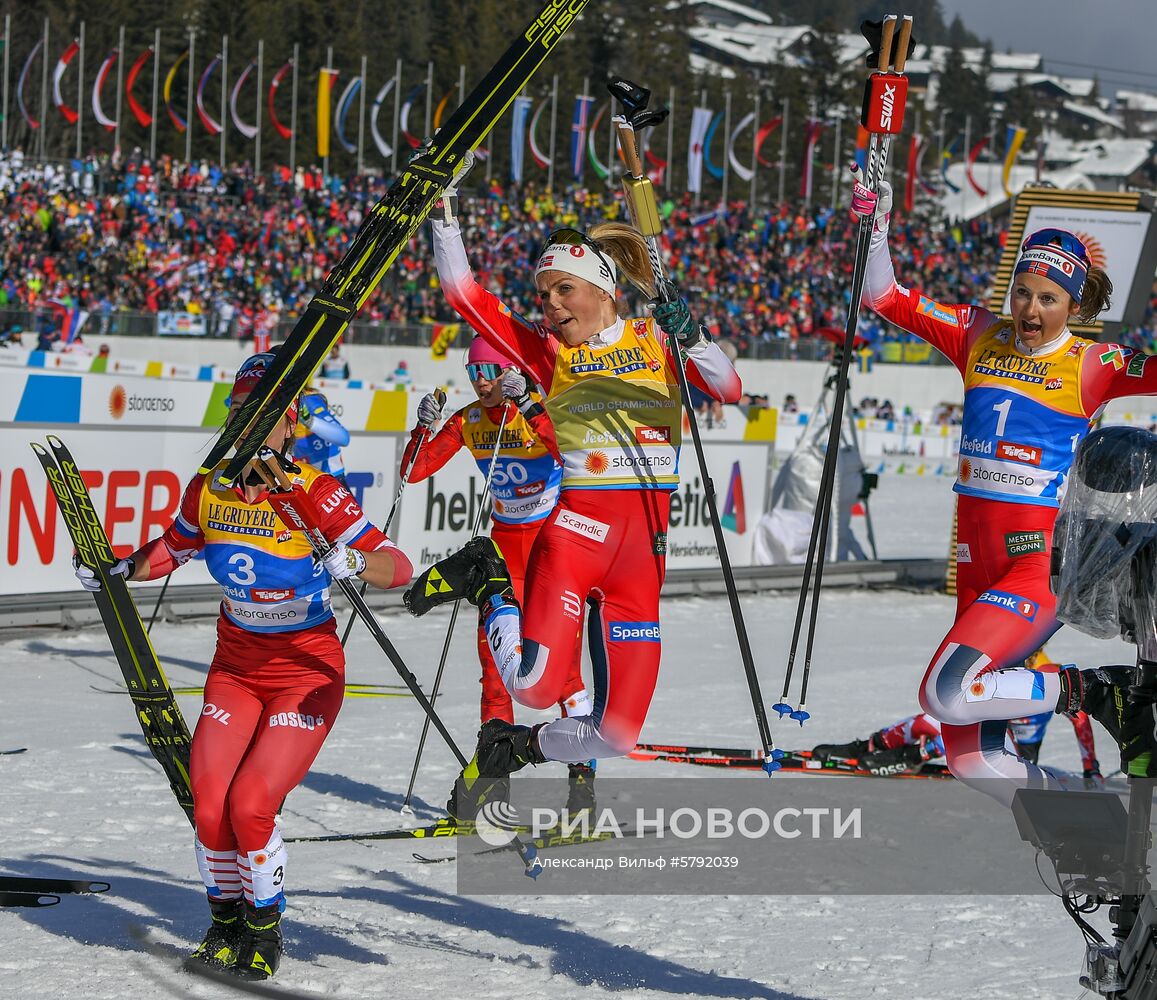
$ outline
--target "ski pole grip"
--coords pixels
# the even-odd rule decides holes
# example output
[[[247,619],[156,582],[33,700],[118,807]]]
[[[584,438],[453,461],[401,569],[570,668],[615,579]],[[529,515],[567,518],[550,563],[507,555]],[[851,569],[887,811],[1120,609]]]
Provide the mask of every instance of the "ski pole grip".
[[[894,59],[894,71],[898,74],[903,73],[909,49],[913,25],[913,15],[903,15],[897,42],[897,49]]]
[[[614,120],[620,150],[626,164],[628,173],[635,178],[643,175],[642,164],[638,152],[634,128],[621,116],[615,116]]]
[[[892,44],[898,16],[889,14],[884,16],[882,27],[881,41],[878,62],[879,71],[886,71],[891,63],[891,56]]]

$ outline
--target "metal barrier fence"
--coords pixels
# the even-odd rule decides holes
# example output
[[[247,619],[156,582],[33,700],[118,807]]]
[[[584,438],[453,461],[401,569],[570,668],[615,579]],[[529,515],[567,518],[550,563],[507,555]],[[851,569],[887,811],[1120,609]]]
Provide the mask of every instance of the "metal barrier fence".
[[[351,344],[380,346],[429,347],[432,324],[397,324],[354,320],[344,340]],[[744,357],[756,360],[794,360],[827,362],[832,356],[833,344],[824,338],[806,337],[797,340],[786,338],[752,340]],[[83,331],[88,336],[158,337],[158,314],[128,311],[92,312]],[[874,346],[871,363],[942,365],[950,363],[944,356],[923,342],[884,341]],[[5,306],[0,308],[0,331],[14,324],[20,325],[26,335],[35,335],[38,318],[53,316],[50,310]],[[206,314],[207,339],[235,337],[236,321],[221,325],[212,314]],[[461,322],[455,340],[448,345],[449,349],[467,348],[472,333],[467,324]],[[284,340],[293,329],[296,320],[288,318],[280,321],[273,332],[273,343]]]

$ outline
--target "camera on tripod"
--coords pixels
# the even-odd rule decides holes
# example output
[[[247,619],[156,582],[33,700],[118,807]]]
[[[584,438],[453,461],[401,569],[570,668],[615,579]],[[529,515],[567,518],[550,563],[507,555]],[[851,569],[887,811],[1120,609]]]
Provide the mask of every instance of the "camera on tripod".
[[[1128,811],[1116,795],[1018,789],[1012,806],[1021,837],[1039,848],[1055,865],[1063,904],[1086,940],[1086,954],[1081,986],[1117,1000],[1157,1000],[1157,906],[1150,886],[1147,853],[1151,843],[1150,821],[1157,768],[1157,575],[1157,436],[1136,427],[1109,427],[1092,432],[1079,448],[1054,530],[1050,585],[1057,596],[1057,618],[1081,631],[1100,638],[1123,637],[1137,646],[1137,660],[1127,692],[1116,684],[1113,716],[1130,785]],[[1083,918],[1107,904],[1113,939],[1108,942]],[[1127,670],[1115,667],[1118,678]]]

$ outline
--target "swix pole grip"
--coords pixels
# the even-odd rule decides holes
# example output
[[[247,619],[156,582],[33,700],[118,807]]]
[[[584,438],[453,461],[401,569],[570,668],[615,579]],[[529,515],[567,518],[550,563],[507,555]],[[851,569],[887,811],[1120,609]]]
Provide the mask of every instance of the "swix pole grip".
[[[866,85],[860,123],[871,133],[892,135],[898,134],[901,130],[908,89],[908,79],[905,75],[894,73],[874,73],[869,78]]]

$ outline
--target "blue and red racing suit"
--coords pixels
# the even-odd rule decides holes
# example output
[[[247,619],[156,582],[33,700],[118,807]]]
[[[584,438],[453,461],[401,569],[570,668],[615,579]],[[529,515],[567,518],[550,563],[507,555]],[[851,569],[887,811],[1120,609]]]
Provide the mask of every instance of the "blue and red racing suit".
[[[211,898],[236,898],[244,887],[247,899],[259,906],[281,901],[286,854],[274,818],[285,797],[306,775],[343,704],[345,660],[330,605],[328,572],[314,560],[306,536],[284,526],[263,491],[250,503],[240,488],[221,487],[215,471],[195,477],[186,487],[175,522],[136,554],[148,563],[148,578],[160,577],[202,551],[207,568],[223,591],[214,655],[206,678],[203,709],[192,739],[190,768],[199,866]],[[365,516],[351,494],[333,478],[303,464],[297,477],[319,513],[320,527],[328,539],[368,552],[394,546]],[[411,573],[408,559],[396,552],[394,586],[407,582]]]
[[[485,616],[486,629],[502,679],[517,702],[542,709],[558,701],[569,674],[575,634],[581,627],[584,604],[589,608],[588,641],[593,665],[594,705],[591,716],[559,719],[538,730],[538,747],[548,759],[573,762],[625,754],[634,748],[654,690],[662,650],[658,602],[664,575],[670,494],[677,487],[682,415],[674,354],[653,319],[621,319],[577,347],[568,346],[551,328],[524,320],[473,279],[457,222],[433,221],[433,243],[440,280],[450,305],[486,340],[532,375],[544,392],[563,467],[561,497],[536,539],[528,562],[524,610],[506,605]],[[701,344],[691,349],[685,366],[689,379],[717,399],[734,403],[741,393],[739,376],[716,344]]]
[[[1017,666],[1056,631],[1055,600],[1049,589],[1049,565],[1054,521],[1074,454],[1100,407],[1114,398],[1157,393],[1157,360],[1124,347],[1077,338],[1068,331],[1034,351],[1019,344],[1010,323],[979,306],[941,304],[895,281],[884,229],[873,234],[863,301],[890,322],[925,339],[947,357],[963,375],[965,393],[958,475],[957,613],[954,624],[932,658],[920,690],[921,707],[942,723],[947,762],[954,775],[1009,804],[1017,787],[1060,786],[1064,780],[1005,750],[1006,721],[1054,710],[1061,690],[1055,664],[1035,669]]]

